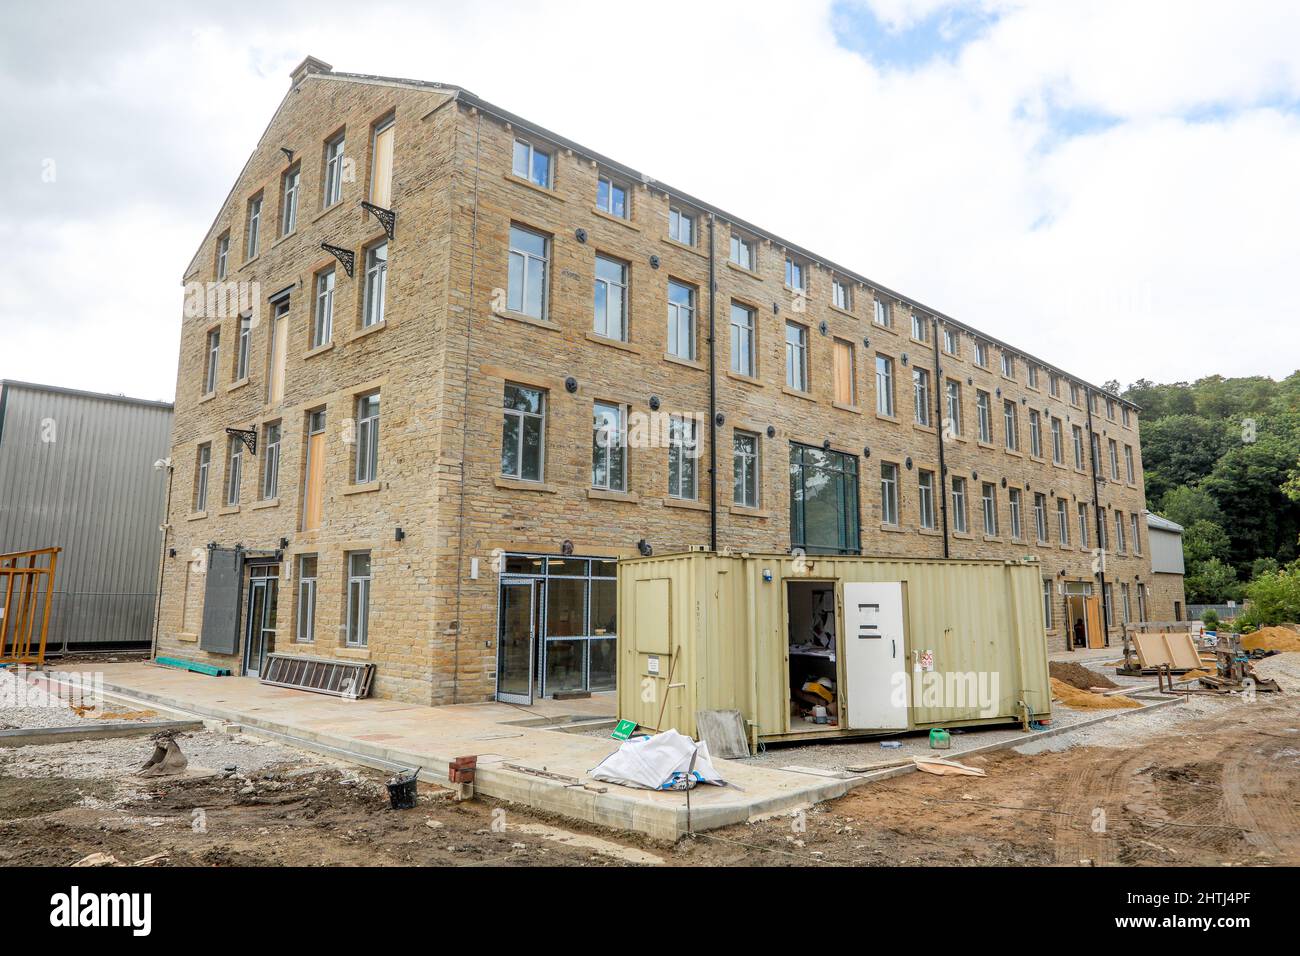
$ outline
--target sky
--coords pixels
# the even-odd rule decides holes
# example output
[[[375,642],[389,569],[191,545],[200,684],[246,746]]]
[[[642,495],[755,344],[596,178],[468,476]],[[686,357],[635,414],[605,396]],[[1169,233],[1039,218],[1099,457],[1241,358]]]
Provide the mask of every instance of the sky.
[[[289,84],[289,71],[308,53],[347,71],[435,80],[464,88],[1098,384],[1192,380],[1208,374],[1285,376],[1300,366],[1300,299],[1292,292],[1300,243],[1300,3],[882,0],[613,3],[277,3],[224,0],[219,4],[7,0],[0,53],[0,377],[157,399],[174,397],[185,268]]]

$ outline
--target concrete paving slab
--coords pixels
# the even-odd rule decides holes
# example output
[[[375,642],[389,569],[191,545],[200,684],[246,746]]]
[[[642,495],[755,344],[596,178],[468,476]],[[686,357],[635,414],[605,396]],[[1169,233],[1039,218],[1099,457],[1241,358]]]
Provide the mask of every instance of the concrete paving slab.
[[[728,760],[714,761],[729,787],[702,786],[686,793],[650,791],[591,781],[587,773],[620,745],[616,740],[518,724],[530,717],[605,717],[614,705],[607,695],[580,700],[539,702],[535,709],[488,703],[431,708],[377,700],[353,700],[262,685],[253,678],[208,676],[142,663],[116,663],[76,668],[82,673],[101,674],[105,693],[183,713],[232,722],[304,749],[353,758],[373,766],[420,767],[424,781],[445,781],[449,762],[457,756],[479,754],[476,789],[484,795],[616,829],[640,831],[658,839],[675,840],[686,833],[743,822],[755,816],[791,810],[843,795],[862,779],[828,779]],[[596,785],[600,791],[503,767],[506,762]]]

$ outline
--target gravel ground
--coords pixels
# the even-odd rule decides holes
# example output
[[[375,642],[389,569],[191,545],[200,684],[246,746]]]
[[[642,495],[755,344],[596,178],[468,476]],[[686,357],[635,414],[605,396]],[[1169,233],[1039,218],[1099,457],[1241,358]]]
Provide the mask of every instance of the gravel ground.
[[[56,698],[52,698],[42,690],[23,683],[7,668],[0,668],[0,729],[20,729],[70,726],[83,720],[66,703]],[[24,706],[14,706],[17,702]]]

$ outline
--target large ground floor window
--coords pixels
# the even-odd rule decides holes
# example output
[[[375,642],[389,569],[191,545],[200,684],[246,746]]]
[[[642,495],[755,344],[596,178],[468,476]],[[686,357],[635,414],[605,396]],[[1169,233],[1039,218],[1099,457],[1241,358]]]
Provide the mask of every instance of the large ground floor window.
[[[860,554],[858,488],[858,461],[856,456],[799,444],[790,443],[791,546],[809,553]]]
[[[522,686],[532,692],[527,696],[548,697],[562,692],[605,691],[615,688],[616,664],[616,567],[614,559],[524,554],[506,554],[503,559],[500,606],[508,609],[498,622],[510,632],[498,634],[501,647],[529,643],[531,653],[515,653],[498,661],[498,692],[508,686],[510,695],[519,695]],[[520,615],[511,609],[522,606],[523,584],[528,584],[529,609]]]

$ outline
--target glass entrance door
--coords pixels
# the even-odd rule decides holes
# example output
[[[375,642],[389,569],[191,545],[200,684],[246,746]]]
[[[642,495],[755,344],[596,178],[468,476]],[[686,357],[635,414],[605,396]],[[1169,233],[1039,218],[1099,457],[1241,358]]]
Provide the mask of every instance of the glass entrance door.
[[[534,660],[536,586],[534,580],[504,578],[501,583],[498,622],[497,698],[502,701],[527,705],[532,703],[533,666]]]
[[[254,567],[251,572],[248,603],[247,630],[245,645],[244,671],[247,676],[259,676],[266,655],[274,652],[277,620],[278,566],[270,565]]]

